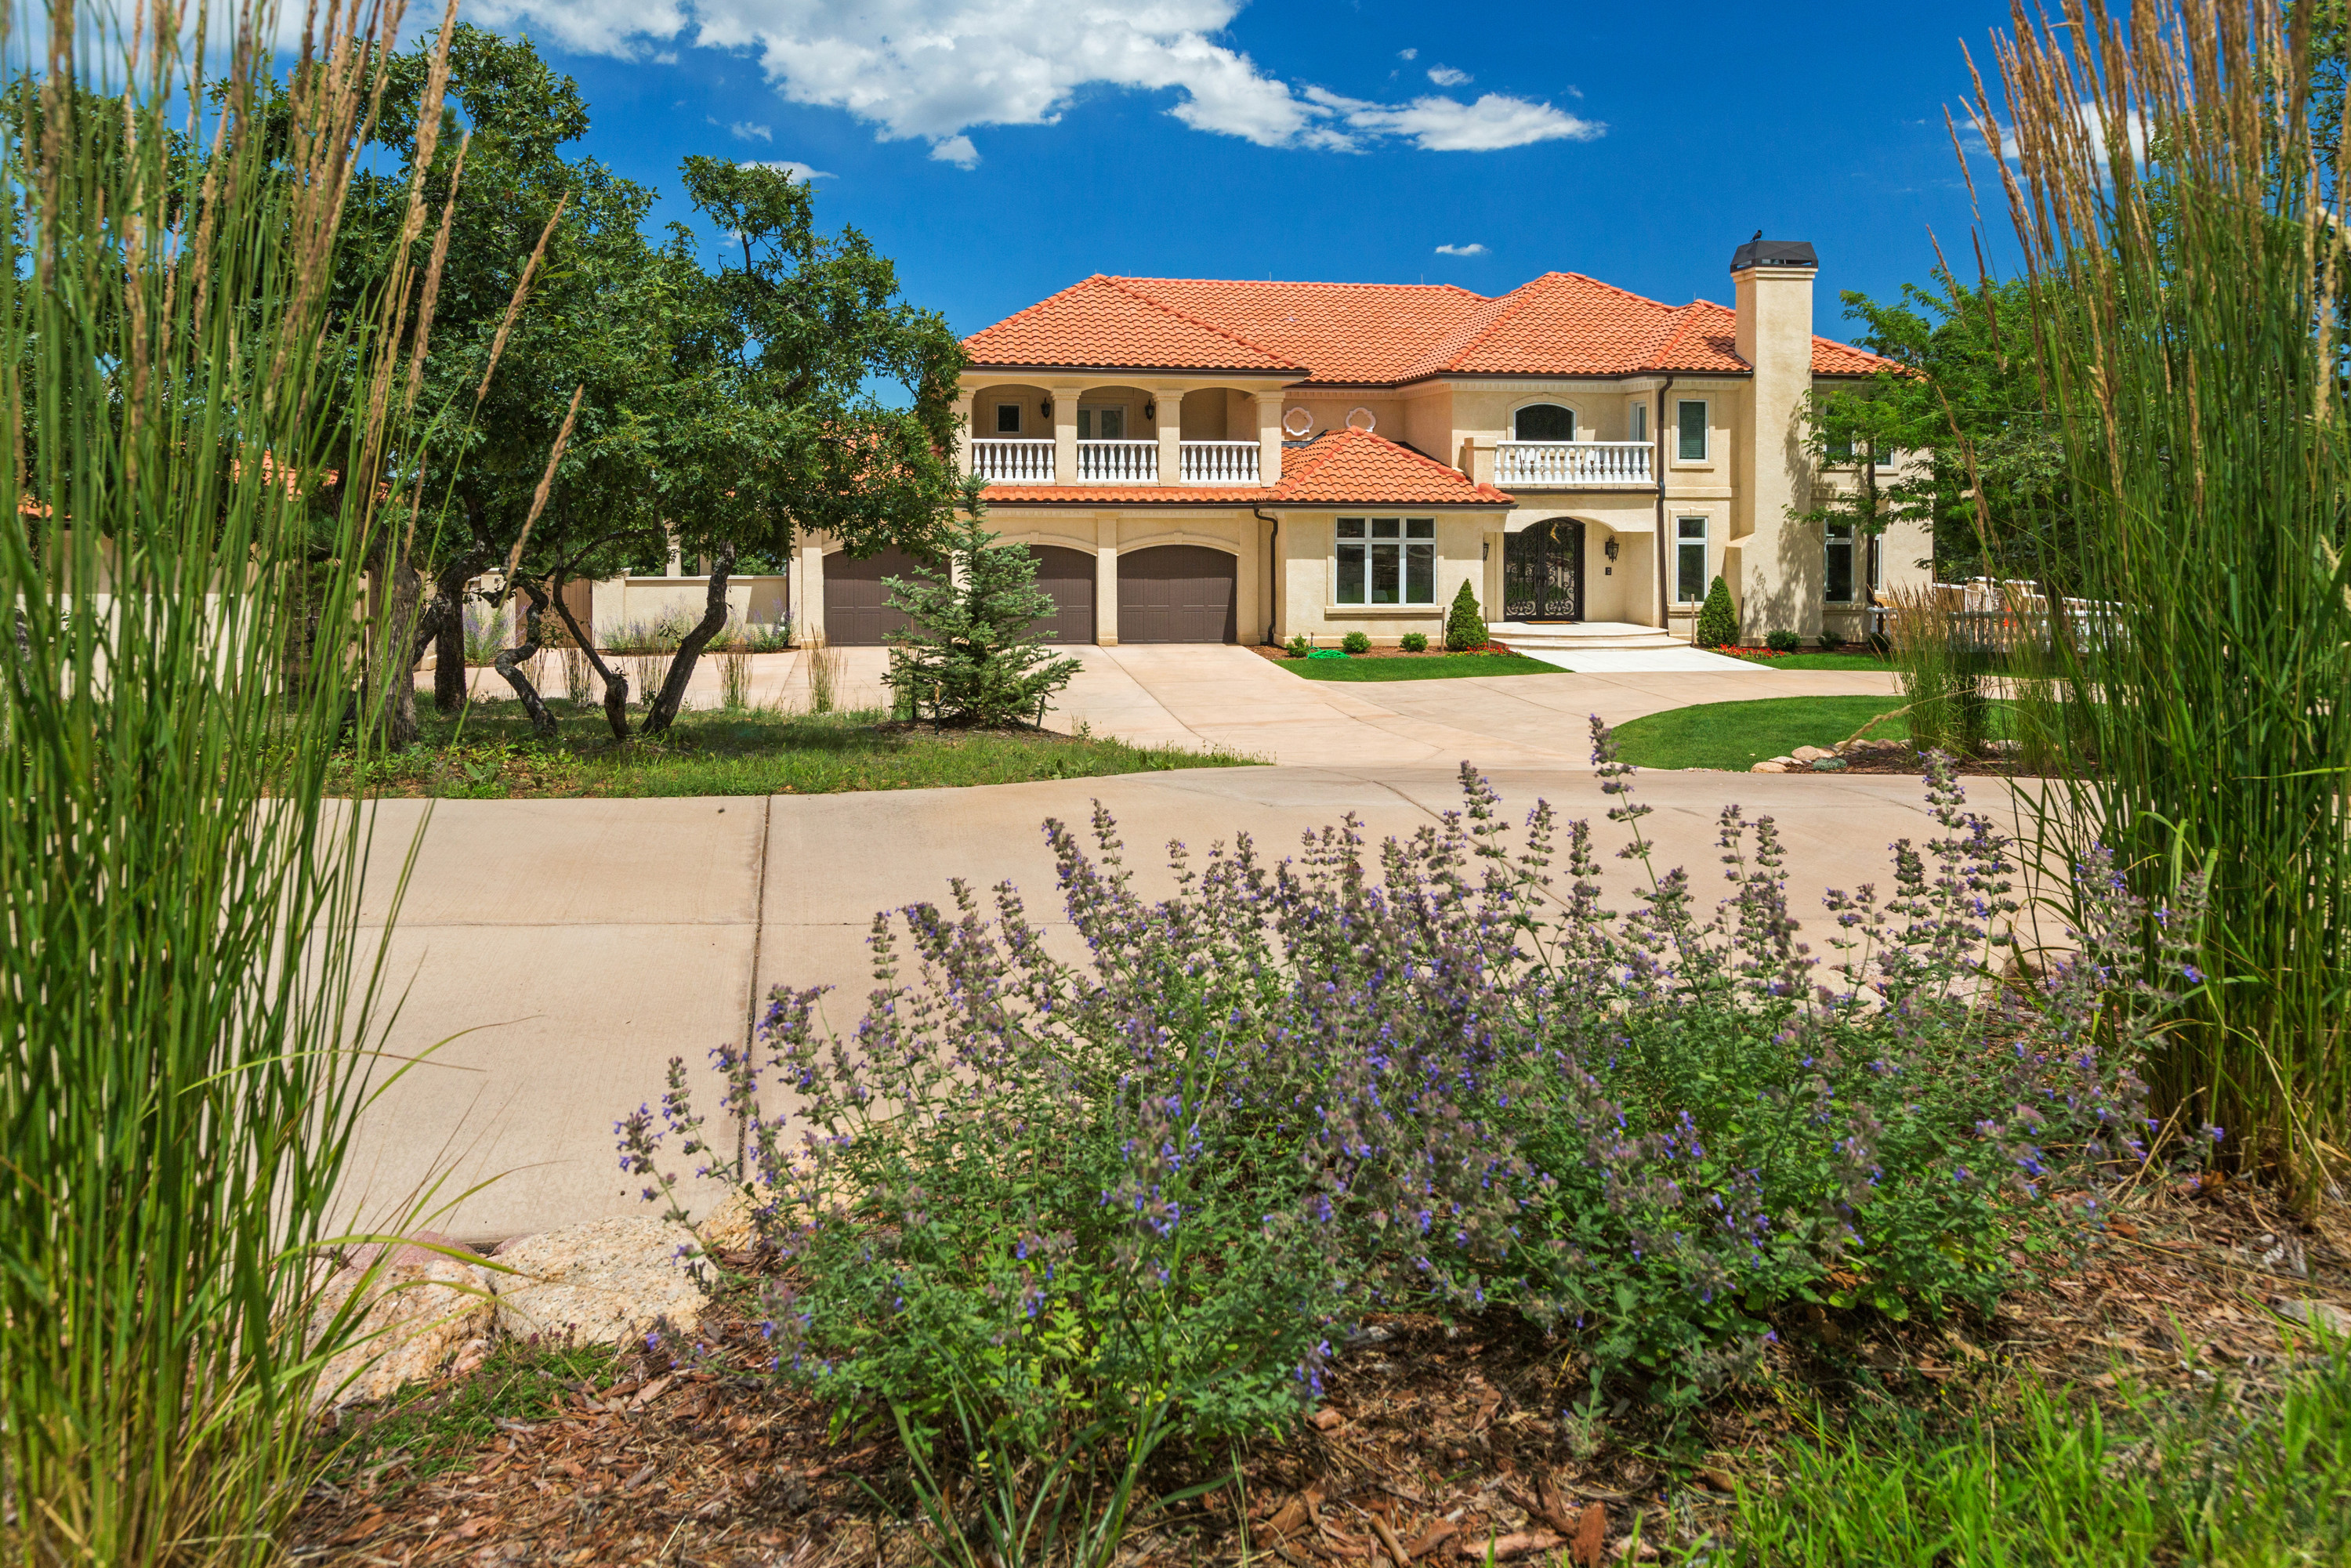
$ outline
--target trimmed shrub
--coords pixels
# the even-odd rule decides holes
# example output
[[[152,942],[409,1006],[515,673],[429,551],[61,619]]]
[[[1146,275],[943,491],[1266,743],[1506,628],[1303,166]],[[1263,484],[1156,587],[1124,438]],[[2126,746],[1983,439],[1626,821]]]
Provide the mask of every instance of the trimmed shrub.
[[[1365,655],[1371,651],[1372,643],[1367,634],[1360,630],[1347,632],[1342,642],[1343,651],[1351,655]]]
[[[1724,578],[1719,574],[1714,577],[1698,616],[1694,640],[1698,646],[1711,648],[1736,644],[1739,638],[1738,618]]]
[[[1482,648],[1489,643],[1489,632],[1471,585],[1465,580],[1458,589],[1448,611],[1445,629],[1445,645],[1448,651],[1464,652]]]
[[[1426,652],[1428,646],[1428,639],[1425,633],[1417,632],[1408,632],[1400,638],[1400,647],[1405,653],[1418,653]]]
[[[1799,634],[1790,631],[1781,630],[1769,632],[1764,643],[1767,647],[1777,653],[1789,653],[1798,651],[1802,643]]]
[[[1299,633],[1292,636],[1284,646],[1287,655],[1293,658],[1305,658],[1314,651],[1312,645],[1306,634]]]

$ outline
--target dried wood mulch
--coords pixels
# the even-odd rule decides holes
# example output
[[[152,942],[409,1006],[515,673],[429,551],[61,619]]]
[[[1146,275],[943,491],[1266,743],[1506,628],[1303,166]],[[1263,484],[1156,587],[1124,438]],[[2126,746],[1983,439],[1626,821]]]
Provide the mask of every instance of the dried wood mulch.
[[[2027,1367],[2079,1399],[2110,1401],[2119,1379],[2156,1392],[2190,1393],[2219,1378],[2249,1399],[2274,1390],[2283,1351],[2278,1306],[2314,1301],[2351,1308],[2351,1234],[2339,1204],[2315,1225],[2295,1221],[2258,1187],[2210,1178],[2142,1187],[2118,1203],[2105,1229],[2080,1257],[2039,1261],[2040,1284],[2006,1299],[1989,1321],[1896,1323],[1872,1314],[1813,1312],[1785,1322],[1769,1364],[1677,1429],[1660,1426],[1632,1398],[1616,1401],[1594,1434],[1568,1415],[1586,1389],[1573,1354],[1504,1316],[1448,1325],[1423,1315],[1374,1319],[1332,1368],[1325,1402],[1290,1440],[1259,1443],[1243,1455],[1250,1552],[1292,1565],[1460,1563],[1563,1551],[1572,1563],[1619,1560],[1637,1520],[1644,1542],[1687,1542],[1719,1528],[1733,1479],[1763,1479],[1772,1450],[1819,1411],[1905,1405],[1953,1416],[1979,1407]],[[720,1310],[706,1329],[714,1357],[697,1371],[625,1361],[604,1386],[575,1386],[544,1419],[507,1422],[454,1467],[417,1480],[395,1456],[316,1490],[291,1527],[296,1560],[324,1564],[633,1563],[905,1568],[925,1559],[895,1437],[838,1429],[814,1403],[762,1377],[757,1330]],[[1143,1521],[1131,1532],[1123,1564],[1229,1563],[1243,1554],[1230,1489]],[[1156,1493],[1207,1475],[1179,1455],[1151,1480]]]

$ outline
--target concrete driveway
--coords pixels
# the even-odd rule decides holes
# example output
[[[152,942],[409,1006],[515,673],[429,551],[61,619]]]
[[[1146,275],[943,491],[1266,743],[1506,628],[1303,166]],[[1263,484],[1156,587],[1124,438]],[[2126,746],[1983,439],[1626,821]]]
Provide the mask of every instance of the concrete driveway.
[[[1678,706],[1771,696],[1889,694],[1896,689],[1892,675],[1871,672],[1800,672],[1742,664],[1720,673],[1556,674],[1448,680],[1361,683],[1308,680],[1246,648],[1212,645],[1079,646],[1062,650],[1081,659],[1082,669],[1048,713],[1048,725],[1064,729],[1082,721],[1096,732],[1141,743],[1224,749],[1274,765],[1373,768],[1476,760],[1485,767],[1581,763],[1588,757],[1588,719],[1595,713],[1613,725]],[[807,655],[795,652],[753,656],[752,701],[794,708],[810,705]],[[844,708],[887,706],[884,648],[834,649],[841,669],[837,702]],[[690,706],[716,706],[721,694],[716,661],[703,659],[687,690]],[[505,695],[505,682],[486,669],[471,672],[477,695]],[[543,686],[560,687],[561,670],[550,656],[542,667]]]
[[[1199,850],[1247,830],[1269,856],[1293,851],[1301,835],[1356,812],[1374,839],[1429,825],[1459,800],[1454,765],[1409,761],[1186,770],[981,789],[701,800],[392,801],[379,808],[375,843],[394,864],[431,810],[410,893],[386,951],[388,971],[405,996],[387,1041],[395,1059],[423,1057],[369,1112],[350,1176],[358,1216],[380,1223],[436,1176],[446,1202],[436,1227],[468,1239],[489,1240],[639,1207],[615,1155],[612,1122],[638,1103],[658,1103],[668,1058],[692,1062],[707,1112],[717,1108],[705,1062],[712,1047],[746,1039],[758,1003],[776,984],[833,986],[830,1021],[852,1027],[872,984],[864,944],[875,911],[947,896],[949,877],[1019,885],[1036,918],[1059,919],[1051,862],[1039,828],[1048,816],[1082,825],[1098,799],[1114,814],[1144,890],[1165,891],[1163,848],[1173,838]],[[1887,881],[1886,848],[1894,838],[1926,836],[1915,780],[1688,772],[1641,776],[1658,869],[1686,864],[1703,888],[1720,886],[1715,814],[1728,801],[1775,818],[1784,834],[1798,911],[1816,911],[1822,888]],[[1541,797],[1593,823],[1614,908],[1628,908],[1642,871],[1612,857],[1621,841],[1594,780],[1579,766],[1512,760],[1488,769],[1514,818]],[[1366,717],[1359,735],[1409,734],[1413,747],[1434,747],[1440,721],[1389,712],[1401,732]],[[1572,714],[1526,723],[1544,735],[1574,727]],[[1980,791],[1979,802],[2006,813],[2004,795]],[[1827,923],[1806,920],[1818,945]]]

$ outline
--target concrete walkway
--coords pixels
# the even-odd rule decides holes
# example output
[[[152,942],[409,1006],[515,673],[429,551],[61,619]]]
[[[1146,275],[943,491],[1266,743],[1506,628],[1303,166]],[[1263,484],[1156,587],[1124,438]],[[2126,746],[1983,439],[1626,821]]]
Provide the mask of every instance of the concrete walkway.
[[[966,789],[690,800],[386,801],[377,810],[379,863],[394,867],[429,812],[413,880],[384,957],[401,1009],[387,1039],[394,1059],[422,1058],[369,1112],[351,1171],[358,1217],[380,1224],[438,1174],[444,1231],[486,1240],[639,1207],[616,1155],[611,1124],[638,1103],[658,1103],[668,1058],[686,1058],[707,1112],[717,1111],[707,1053],[746,1038],[759,1002],[777,984],[832,986],[831,1023],[852,1027],[872,984],[864,945],[875,911],[948,896],[948,877],[1019,885],[1035,918],[1059,921],[1051,862],[1039,827],[1050,816],[1082,825],[1098,799],[1114,814],[1144,891],[1165,892],[1163,846],[1175,838],[1199,851],[1246,830],[1270,857],[1293,852],[1301,835],[1356,812],[1374,839],[1433,823],[1459,800],[1455,765],[1447,761],[1202,769]],[[1685,772],[1641,776],[1658,867],[1688,866],[1703,890],[1720,888],[1715,814],[1729,801],[1778,820],[1810,938],[1823,943],[1822,888],[1887,882],[1886,844],[1927,832],[1913,779]],[[1606,800],[1581,766],[1510,760],[1489,769],[1514,820],[1541,796],[1593,824],[1614,908],[1628,908],[1639,870],[1612,857],[1624,836],[1605,820]],[[1421,729],[1413,747],[1435,747],[1436,719],[1392,713],[1359,723],[1366,737]],[[1529,734],[1572,726],[1571,716],[1526,696]],[[1662,693],[1625,692],[1625,706],[1669,706]],[[1441,710],[1444,682],[1405,688]],[[390,891],[380,885],[370,916],[381,924]],[[1979,802],[2005,813],[2005,797],[1980,789]],[[665,1167],[689,1173],[694,1164],[674,1149]]]

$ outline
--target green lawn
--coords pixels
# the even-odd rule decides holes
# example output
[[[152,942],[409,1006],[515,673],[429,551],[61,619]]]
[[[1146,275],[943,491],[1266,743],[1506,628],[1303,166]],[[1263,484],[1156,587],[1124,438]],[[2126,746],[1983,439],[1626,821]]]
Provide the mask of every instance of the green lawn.
[[[1772,669],[1788,670],[1888,671],[1894,667],[1887,662],[1869,653],[1813,652],[1794,653],[1771,659],[1751,658],[1745,661]]]
[[[1626,723],[1614,731],[1626,760],[1643,768],[1746,769],[1754,763],[1784,754],[1800,746],[1833,747],[1851,737],[1876,716],[1902,708],[1898,695],[1784,697],[1701,705],[1668,710]],[[1869,728],[1872,738],[1907,737],[1907,721],[1897,717]]]
[[[423,740],[409,752],[371,760],[360,775],[345,761],[329,789],[345,792],[455,798],[678,797],[813,793],[990,784],[1249,763],[1254,759],[1234,754],[1134,746],[1117,739],[1021,732],[930,732],[887,727],[880,711],[823,715],[688,710],[662,739],[615,745],[598,707],[577,708],[561,699],[550,702],[560,733],[552,746],[536,741],[518,703],[477,701],[461,721],[421,713]]]
[[[1329,681],[1359,682],[1415,680],[1563,673],[1555,665],[1513,653],[1468,653],[1408,656],[1331,659],[1281,659],[1280,666],[1304,678]]]

